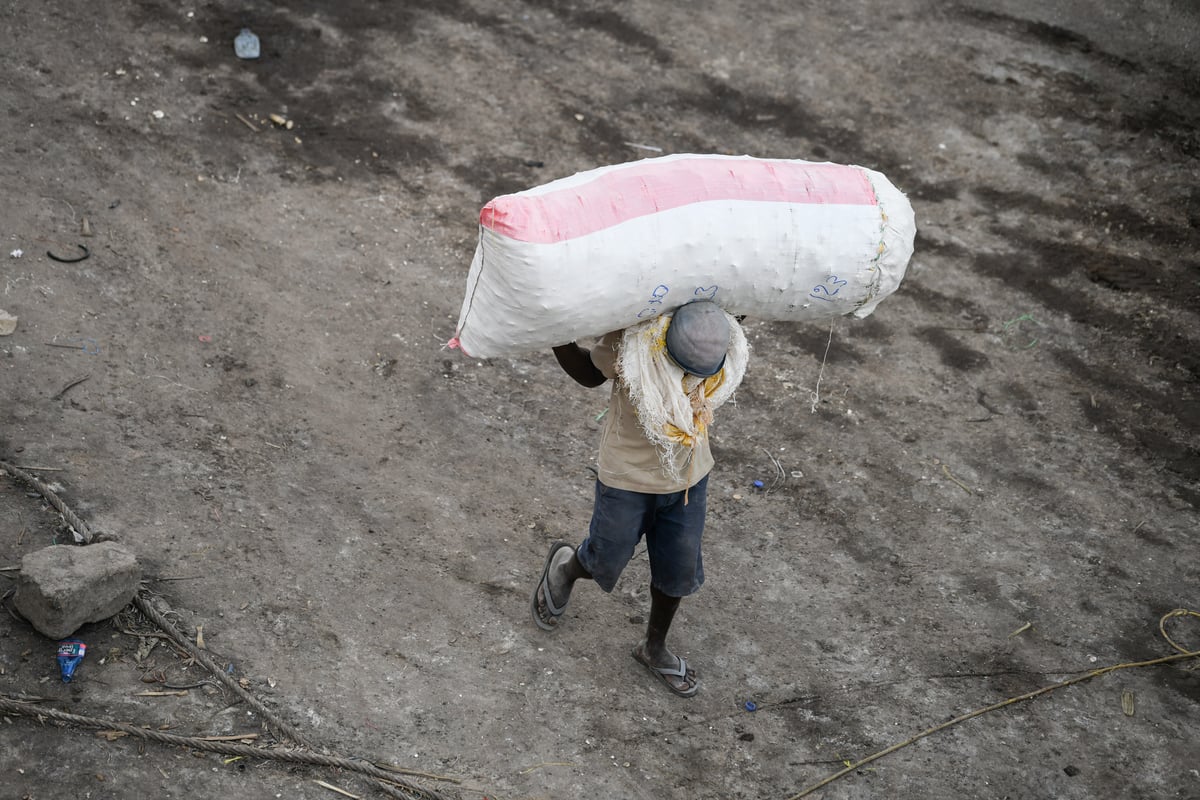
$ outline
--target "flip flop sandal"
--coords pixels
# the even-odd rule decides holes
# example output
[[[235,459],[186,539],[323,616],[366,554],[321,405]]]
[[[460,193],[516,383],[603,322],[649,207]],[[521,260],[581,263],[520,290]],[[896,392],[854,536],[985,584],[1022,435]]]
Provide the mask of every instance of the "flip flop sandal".
[[[677,687],[671,678],[677,678],[687,681],[688,666],[684,658],[675,655],[678,663],[677,668],[659,668],[650,663],[644,656],[638,646],[632,652],[633,657],[653,674],[662,680],[673,693],[681,697],[694,697],[700,688],[698,680],[688,688],[682,689]]]
[[[564,612],[567,606],[565,601],[560,608],[554,604],[548,585],[548,576],[551,565],[557,552],[563,548],[571,549],[571,545],[560,540],[551,545],[545,563],[540,580],[531,597],[531,614],[536,625],[543,630],[552,631],[557,629],[557,624],[546,622],[539,613],[538,602],[539,591],[542,593],[546,610],[551,618],[557,620]]]

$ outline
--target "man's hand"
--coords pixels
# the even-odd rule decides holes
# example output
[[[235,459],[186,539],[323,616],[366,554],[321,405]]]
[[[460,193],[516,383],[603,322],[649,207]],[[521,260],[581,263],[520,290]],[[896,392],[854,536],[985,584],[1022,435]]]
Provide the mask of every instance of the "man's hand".
[[[598,386],[604,383],[607,379],[591,360],[590,351],[581,347],[575,341],[571,343],[554,347],[553,351],[558,362],[564,371],[578,383],[589,388]]]

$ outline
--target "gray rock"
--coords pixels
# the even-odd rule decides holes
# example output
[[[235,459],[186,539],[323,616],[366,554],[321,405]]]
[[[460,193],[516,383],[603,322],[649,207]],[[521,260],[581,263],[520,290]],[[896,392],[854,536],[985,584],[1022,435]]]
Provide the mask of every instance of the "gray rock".
[[[113,541],[84,546],[62,545],[48,547],[23,557],[14,600],[15,607],[36,630],[53,640],[68,637],[85,623],[99,621],[114,615],[130,602],[136,593],[142,576],[141,568],[133,554]]]

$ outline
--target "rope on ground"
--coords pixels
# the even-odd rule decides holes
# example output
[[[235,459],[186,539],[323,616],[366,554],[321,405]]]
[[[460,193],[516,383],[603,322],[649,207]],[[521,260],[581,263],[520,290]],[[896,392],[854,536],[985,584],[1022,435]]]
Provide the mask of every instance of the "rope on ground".
[[[42,495],[61,515],[71,529],[76,542],[84,544],[90,544],[93,538],[91,530],[46,484],[30,473],[20,468],[0,460],[0,469],[11,474],[32,487]]]
[[[227,688],[257,711],[263,718],[269,730],[282,739],[310,749],[316,750],[294,727],[282,720],[215,663],[206,652],[202,650],[180,632],[176,626],[163,614],[153,607],[143,592],[139,592],[132,600],[136,607],[174,642],[204,667]]]
[[[1139,662],[1125,663],[1100,668],[1061,682],[975,710],[928,729],[905,741],[884,749],[853,764],[792,796],[787,800],[800,800],[835,781],[871,763],[929,736],[958,724],[1010,705],[1033,699],[1049,692],[1083,682],[1119,670],[1160,665],[1200,657],[1200,650],[1187,650],[1178,644],[1166,633],[1165,624],[1168,618],[1183,616],[1200,618],[1200,612],[1184,609],[1176,609],[1162,616],[1159,622],[1159,629],[1165,639],[1178,653],[1174,655]]]
[[[232,742],[213,741],[201,738],[174,735],[123,723],[67,713],[0,695],[0,711],[42,719],[49,719],[90,729],[120,731],[131,735],[165,744],[229,755],[339,768],[365,775],[387,784],[393,784],[403,789],[403,793],[396,793],[391,785],[393,796],[408,798],[417,797],[426,800],[446,800],[439,793],[408,782],[397,774],[364,761],[299,750],[270,749]]]
[[[172,641],[184,650],[222,683],[261,715],[269,730],[280,739],[294,743],[308,751],[267,749],[162,733],[121,723],[94,719],[38,707],[14,697],[0,695],[0,709],[14,713],[115,730],[157,741],[216,752],[346,769],[369,776],[377,787],[391,796],[407,800],[446,800],[441,794],[399,778],[398,773],[412,773],[402,769],[385,770],[368,762],[314,752],[315,748],[294,728],[282,720],[223,670],[202,650],[186,636],[162,613],[152,606],[143,590],[134,596],[133,604]],[[90,529],[47,485],[26,471],[0,459],[0,468],[30,485],[57,509],[71,529],[77,544],[90,544],[94,537]]]

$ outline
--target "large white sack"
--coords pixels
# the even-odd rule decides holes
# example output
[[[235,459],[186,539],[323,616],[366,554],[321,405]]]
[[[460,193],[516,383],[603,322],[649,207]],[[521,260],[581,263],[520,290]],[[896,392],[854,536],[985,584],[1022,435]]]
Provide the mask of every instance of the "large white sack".
[[[864,317],[898,287],[912,253],[916,222],[909,201],[882,174],[862,167],[802,161],[714,155],[673,155],[595,169],[490,201],[481,211],[479,240],[470,269],[455,337],[448,343],[475,357],[513,355],[619,329],[699,298],[712,299],[730,313],[774,320],[812,320],[847,314]]]

